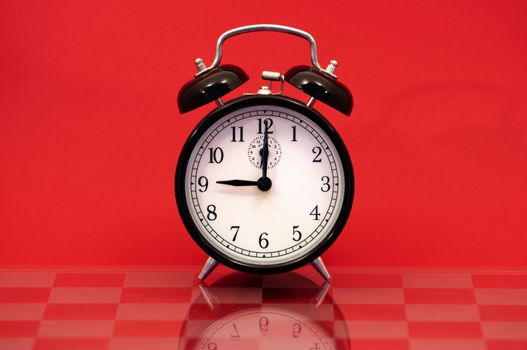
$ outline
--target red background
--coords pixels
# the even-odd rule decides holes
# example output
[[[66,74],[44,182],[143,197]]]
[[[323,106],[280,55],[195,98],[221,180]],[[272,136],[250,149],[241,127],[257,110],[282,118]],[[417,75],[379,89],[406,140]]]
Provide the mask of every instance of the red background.
[[[3,1],[0,10],[0,162],[0,264],[200,264],[205,256],[187,235],[178,216],[173,193],[173,175],[180,148],[197,121],[215,106],[210,105],[181,117],[175,105],[178,88],[194,75],[193,59],[199,56],[211,63],[215,41],[222,32],[237,26],[264,22],[295,26],[314,34],[319,46],[319,57],[324,66],[333,57],[341,63],[337,71],[340,80],[349,86],[357,103],[350,119],[318,103],[316,107],[338,128],[350,150],[356,171],[357,187],[355,203],[346,230],[324,257],[329,264],[457,266],[527,266],[525,209],[527,169],[524,152],[527,148],[527,28],[525,17],[527,6],[524,1],[362,1],[314,3],[291,1],[94,1]],[[257,89],[260,70],[284,71],[291,66],[309,62],[307,42],[277,33],[255,33],[227,41],[223,62],[241,65],[253,79],[230,96]],[[288,87],[286,93],[308,100]]]

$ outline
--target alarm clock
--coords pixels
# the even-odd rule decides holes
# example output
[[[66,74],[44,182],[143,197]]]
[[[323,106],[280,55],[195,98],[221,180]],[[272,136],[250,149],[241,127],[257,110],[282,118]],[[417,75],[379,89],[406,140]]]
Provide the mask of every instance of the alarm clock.
[[[325,70],[318,63],[316,41],[308,32],[281,25],[264,24],[239,27],[223,33],[217,41],[215,59],[208,68],[202,59],[196,59],[197,75],[179,90],[178,107],[183,114],[212,102],[217,106],[200,121],[185,143],[179,157],[175,179],[175,193],[179,212],[186,229],[192,238],[209,256],[198,278],[202,281],[220,263],[240,271],[261,274],[287,272],[310,262],[326,280],[331,278],[320,256],[342,232],[351,211],[354,191],[353,168],[346,146],[333,126],[312,106],[319,101],[346,115],[351,113],[353,102],[351,94],[347,87],[337,80],[335,73],[337,62],[333,59]],[[298,65],[284,73],[264,71],[261,78],[269,83],[263,86],[255,93],[246,93],[227,102],[221,98],[248,80],[248,75],[240,68],[231,64],[220,65],[223,42],[233,36],[256,31],[276,31],[297,36],[309,41],[312,66]],[[310,96],[306,103],[284,95],[284,81]],[[279,84],[278,92],[273,89],[273,82]]]

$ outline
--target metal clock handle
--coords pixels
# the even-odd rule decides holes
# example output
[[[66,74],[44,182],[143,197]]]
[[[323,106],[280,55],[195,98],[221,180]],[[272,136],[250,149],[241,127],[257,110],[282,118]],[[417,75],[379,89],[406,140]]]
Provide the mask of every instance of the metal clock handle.
[[[268,31],[281,32],[297,36],[305,39],[310,43],[311,60],[314,67],[323,72],[331,74],[331,72],[322,69],[318,62],[316,42],[312,35],[304,31],[291,27],[281,25],[269,24],[257,24],[255,25],[251,25],[235,28],[225,32],[218,38],[216,45],[216,54],[213,62],[209,67],[205,67],[204,62],[198,62],[204,66],[198,67],[199,72],[196,75],[196,77],[201,75],[219,66],[222,56],[222,45],[228,38],[246,33],[260,31]]]

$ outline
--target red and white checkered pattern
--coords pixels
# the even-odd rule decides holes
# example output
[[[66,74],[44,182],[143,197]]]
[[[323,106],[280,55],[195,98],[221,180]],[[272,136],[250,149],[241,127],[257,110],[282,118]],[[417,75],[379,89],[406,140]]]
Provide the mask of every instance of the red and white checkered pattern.
[[[159,271],[115,270],[95,270],[0,271],[0,350],[145,350],[178,349],[183,324],[194,317],[188,314],[192,304],[202,295],[195,278],[198,267],[171,267]],[[351,349],[472,350],[527,350],[527,272],[467,271],[412,272],[401,269],[388,271],[360,270],[341,267],[331,269],[334,275],[328,297],[344,318],[332,322],[344,322],[348,334],[334,336],[351,336]],[[221,279],[232,271],[220,268],[212,274],[207,282],[215,297],[223,303],[261,305],[285,302],[299,304],[299,309],[312,303],[313,283],[303,284],[302,280],[276,275],[229,279],[228,284]],[[298,272],[316,283],[324,283],[312,270],[306,268]],[[195,317],[203,318],[206,311]]]

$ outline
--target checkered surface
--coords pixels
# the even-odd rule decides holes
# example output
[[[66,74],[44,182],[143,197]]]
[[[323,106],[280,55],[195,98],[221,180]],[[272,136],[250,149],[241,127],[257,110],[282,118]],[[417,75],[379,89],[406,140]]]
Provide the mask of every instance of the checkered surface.
[[[192,339],[198,345],[204,331],[245,310],[254,310],[255,306],[292,310],[294,315],[301,315],[307,320],[314,318],[336,342],[338,348],[343,349],[351,343],[351,349],[472,350],[527,350],[527,272],[473,271],[417,271],[395,270],[383,271],[331,268],[333,280],[318,308],[316,298],[324,281],[310,268],[304,268],[296,274],[265,276],[250,276],[219,268],[208,279],[206,289],[210,293],[205,297],[195,278],[198,267],[174,267],[162,269],[152,267],[128,269],[17,271],[0,270],[0,350],[140,350],[183,349],[184,340]],[[250,349],[291,349],[280,345],[283,339],[279,335],[252,336]],[[233,341],[229,346],[204,345],[205,350],[242,349],[242,343]],[[312,343],[298,349],[319,349]],[[217,314],[218,307],[226,312]],[[237,329],[240,338],[245,335]]]

